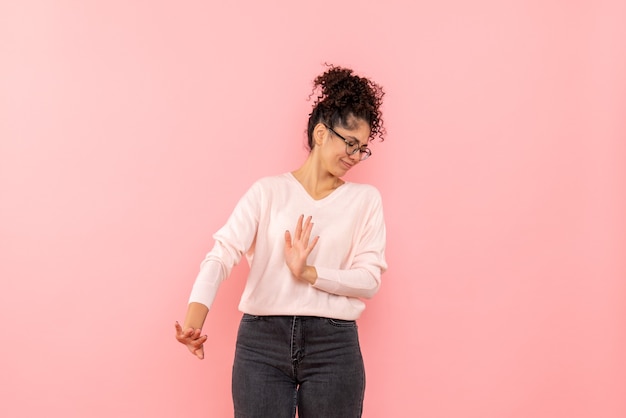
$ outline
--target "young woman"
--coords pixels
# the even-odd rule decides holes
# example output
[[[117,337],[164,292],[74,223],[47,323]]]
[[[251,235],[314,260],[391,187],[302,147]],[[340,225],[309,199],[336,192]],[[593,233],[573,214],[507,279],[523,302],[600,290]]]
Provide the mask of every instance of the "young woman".
[[[204,356],[203,345],[208,338],[200,332],[220,284],[245,254],[251,267],[239,307],[243,314],[238,332],[232,379],[232,391],[236,418],[293,418],[297,409],[299,418],[361,417],[365,384],[365,373],[359,344],[356,321],[365,307],[362,299],[369,299],[378,291],[382,274],[387,267],[385,259],[385,227],[380,193],[373,186],[348,182],[341,179],[350,169],[372,155],[368,145],[372,139],[383,139],[384,131],[380,108],[384,92],[380,86],[368,79],[355,75],[351,69],[332,66],[314,80],[314,107],[309,117],[307,133],[310,152],[303,164],[295,171],[258,180],[240,200],[225,225],[214,234],[215,244],[203,261],[191,293],[187,314],[182,327],[176,322],[176,338],[201,360]]]

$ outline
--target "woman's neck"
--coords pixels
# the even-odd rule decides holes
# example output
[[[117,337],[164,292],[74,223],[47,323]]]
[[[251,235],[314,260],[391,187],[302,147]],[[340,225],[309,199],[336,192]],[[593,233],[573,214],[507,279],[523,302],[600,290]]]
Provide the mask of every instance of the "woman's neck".
[[[344,181],[338,177],[334,176],[326,170],[322,169],[319,164],[315,164],[312,158],[308,158],[301,167],[291,173],[298,180],[313,199],[318,200],[327,196],[344,183]]]

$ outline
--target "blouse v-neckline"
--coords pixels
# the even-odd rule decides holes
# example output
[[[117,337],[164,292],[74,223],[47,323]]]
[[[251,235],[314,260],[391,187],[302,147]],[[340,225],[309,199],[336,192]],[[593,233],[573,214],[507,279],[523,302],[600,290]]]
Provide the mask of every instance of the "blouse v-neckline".
[[[290,179],[296,183],[303,194],[310,200],[317,204],[321,204],[326,202],[334,198],[338,194],[337,192],[341,189],[349,183],[345,181],[334,189],[330,191],[327,195],[319,199],[315,199],[307,190],[303,184],[298,180],[292,172],[288,172],[287,174]]]

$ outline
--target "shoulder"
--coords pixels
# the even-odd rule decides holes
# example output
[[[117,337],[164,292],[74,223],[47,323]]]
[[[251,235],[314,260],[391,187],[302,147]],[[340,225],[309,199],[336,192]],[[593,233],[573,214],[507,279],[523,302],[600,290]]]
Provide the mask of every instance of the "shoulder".
[[[246,194],[257,197],[268,196],[273,196],[285,193],[289,193],[290,188],[293,187],[293,178],[288,172],[283,174],[263,177],[257,180],[251,185]]]
[[[370,184],[346,182],[344,185],[346,192],[352,195],[373,200],[380,201],[382,200],[381,194],[379,190],[374,186]]]
[[[356,183],[346,182],[344,185],[343,199],[349,201],[349,206],[358,207],[358,210],[367,213],[374,213],[381,212],[383,208],[382,196],[379,190],[374,186],[370,184]]]
[[[268,192],[283,189],[289,186],[292,182],[292,176],[288,173],[285,173],[277,175],[263,177],[257,180],[252,184],[251,189],[259,191],[264,191]]]

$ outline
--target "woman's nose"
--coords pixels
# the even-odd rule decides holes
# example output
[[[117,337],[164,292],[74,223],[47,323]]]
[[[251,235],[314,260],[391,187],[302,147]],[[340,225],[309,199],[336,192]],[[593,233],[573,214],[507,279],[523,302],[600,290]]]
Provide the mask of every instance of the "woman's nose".
[[[360,159],[361,155],[360,151],[358,151],[354,153],[349,155],[349,157],[352,161],[356,163],[360,162]]]

